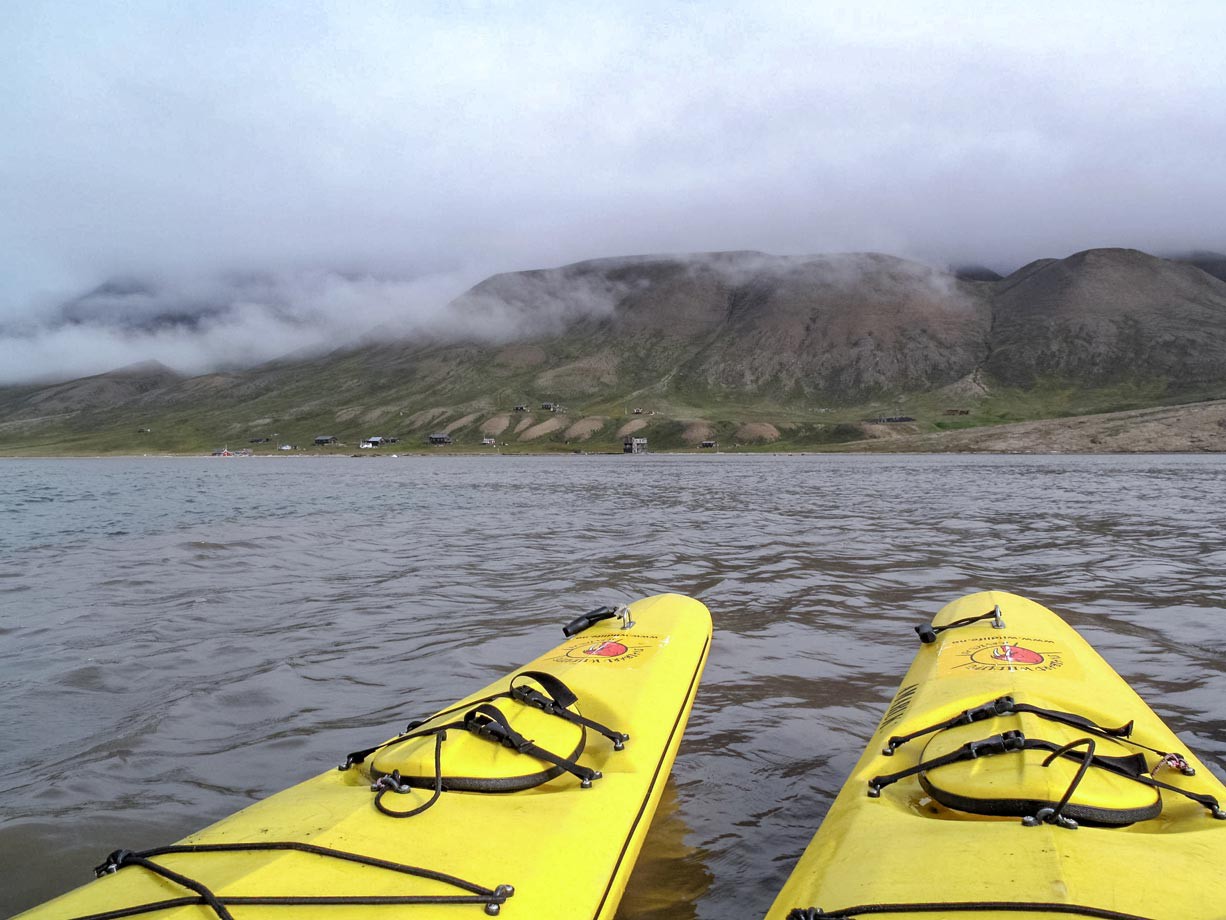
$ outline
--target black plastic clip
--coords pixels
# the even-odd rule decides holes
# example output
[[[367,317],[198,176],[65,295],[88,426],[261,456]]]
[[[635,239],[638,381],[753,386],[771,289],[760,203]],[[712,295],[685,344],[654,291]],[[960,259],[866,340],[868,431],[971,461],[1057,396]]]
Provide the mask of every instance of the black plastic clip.
[[[555,713],[557,708],[555,701],[544,694],[527,685],[521,684],[511,688],[511,694],[514,699],[527,705],[533,706],[551,715]]]
[[[971,758],[994,755],[1024,749],[1025,738],[1022,732],[1014,730],[977,741],[968,742],[967,749]]]
[[[1008,695],[967,710],[964,715],[964,720],[957,724],[967,724],[992,718],[1014,712],[1014,699]]]
[[[526,753],[535,743],[511,729],[492,719],[478,717],[467,720],[469,730],[480,737],[496,742],[503,746],[521,753]]]

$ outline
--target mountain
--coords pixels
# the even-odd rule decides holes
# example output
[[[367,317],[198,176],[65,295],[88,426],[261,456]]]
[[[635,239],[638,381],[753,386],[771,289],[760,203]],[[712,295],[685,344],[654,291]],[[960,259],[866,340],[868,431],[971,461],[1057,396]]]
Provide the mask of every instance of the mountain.
[[[1169,257],[1174,261],[1181,262],[1192,265],[1221,280],[1226,280],[1226,253],[1207,251],[1195,251],[1190,253]]]
[[[67,326],[102,325],[127,331],[150,331],[172,328],[197,329],[202,324],[225,313],[229,306],[224,303],[168,298],[154,283],[135,279],[114,279],[60,305],[50,319],[51,328]]]
[[[584,262],[553,271],[498,275],[478,285],[454,304],[460,314],[491,316],[491,305],[511,306],[510,327],[530,330],[536,337],[561,335],[585,341],[591,356],[624,353],[638,367],[605,372],[603,387],[615,376],[670,375],[680,386],[702,390],[791,394],[840,399],[891,390],[927,389],[951,383],[972,370],[981,357],[990,321],[988,305],[981,290],[928,266],[877,253],[785,258],[750,252],[673,257],[640,257]],[[599,381],[588,381],[588,389],[595,393]]]
[[[998,281],[1005,277],[992,268],[977,264],[950,266],[950,271],[957,279],[971,281]]]
[[[179,374],[156,361],[146,361],[101,374],[53,384],[0,389],[0,405],[7,416],[18,417],[41,413],[107,408],[129,403],[153,393],[160,393],[183,379]]]
[[[130,369],[50,387],[11,387],[0,391],[0,453],[99,450],[193,450],[266,438],[300,445],[328,433],[349,446],[372,434],[399,436],[416,446],[431,431],[448,432],[461,445],[492,436],[509,449],[619,449],[622,436],[637,428],[658,448],[716,440],[726,447],[756,443],[806,447],[1030,419],[1138,408],[1226,396],[1226,283],[1193,265],[1123,249],[1099,249],[1032,263],[1002,279],[980,279],[874,253],[782,257],[755,252],[623,257],[492,276],[453,302],[446,327],[409,341],[384,338],[317,357],[289,358],[251,369],[182,379],[161,367]],[[539,407],[545,402],[563,404],[566,416]]]
[[[1101,385],[1139,379],[1162,380],[1175,387],[1198,387],[1226,380],[1226,283],[1192,266],[1125,249],[1095,249],[1062,259],[1034,262],[993,285],[993,312],[995,319],[985,371],[1005,385],[1030,388],[1045,377],[1076,382],[1081,385]]]

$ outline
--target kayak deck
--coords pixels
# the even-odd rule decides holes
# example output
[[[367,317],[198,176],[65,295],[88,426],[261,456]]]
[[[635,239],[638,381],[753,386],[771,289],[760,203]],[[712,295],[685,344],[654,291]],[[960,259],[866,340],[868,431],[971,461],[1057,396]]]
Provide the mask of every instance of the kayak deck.
[[[850,907],[890,917],[973,914],[986,917],[1058,913],[1087,916],[1222,918],[1226,913],[1226,822],[1216,819],[1207,800],[1226,801],[1226,789],[1135,693],[1072,628],[1042,606],[1006,592],[980,592],[946,606],[933,621],[932,641],[923,645],[865,752],[767,916],[772,920],[801,917],[819,907],[828,916],[859,916]],[[1020,709],[934,729],[1004,698]],[[1161,766],[1158,752],[1179,752],[1191,776],[1173,760]],[[1139,756],[1145,771],[1138,780],[1128,777]],[[1089,750],[1100,760],[1081,770]],[[968,757],[965,747],[991,742]],[[1172,788],[1149,786],[1147,776]]]
[[[708,652],[711,630],[710,615],[701,603],[676,595],[660,595],[630,604],[631,629],[601,622],[520,669],[554,676],[579,697],[573,709],[589,720],[622,730],[631,736],[621,750],[595,730],[585,729],[586,742],[577,760],[601,776],[584,789],[578,777],[566,772],[533,787],[506,793],[445,790],[422,812],[399,820],[379,812],[374,805],[375,764],[410,762],[422,739],[399,742],[346,769],[333,769],[256,804],[182,841],[181,846],[206,845],[205,852],[172,852],[150,857],[158,866],[203,883],[234,909],[235,919],[378,920],[382,917],[455,918],[493,913],[536,920],[612,917],[675,758]],[[159,919],[200,920],[219,915],[183,885],[136,865],[128,866],[20,916],[28,920],[99,915],[120,917],[136,906],[188,897],[192,903],[157,911]],[[507,747],[452,728],[438,747],[447,753],[443,774],[519,775],[551,765]],[[552,721],[573,734],[573,726],[505,697],[511,674],[458,703],[459,713],[488,697],[519,726],[542,730],[540,745],[545,747]],[[432,761],[425,771],[424,787],[384,793],[384,801],[402,812],[428,804],[435,779]],[[271,843],[300,843],[317,850],[231,850],[217,847]],[[400,868],[359,863],[319,849],[394,864]],[[386,904],[346,903],[346,899],[390,899]],[[299,899],[292,907],[274,902],[281,898]],[[424,874],[405,873],[403,866],[425,870]]]

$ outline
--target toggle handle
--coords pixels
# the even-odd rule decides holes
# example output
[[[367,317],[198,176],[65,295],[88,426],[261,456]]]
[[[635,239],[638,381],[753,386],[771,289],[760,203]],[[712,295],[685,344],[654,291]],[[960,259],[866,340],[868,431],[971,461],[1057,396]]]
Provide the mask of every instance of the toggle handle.
[[[605,605],[575,618],[562,627],[564,635],[569,638],[589,628],[597,622],[618,616],[617,608]]]

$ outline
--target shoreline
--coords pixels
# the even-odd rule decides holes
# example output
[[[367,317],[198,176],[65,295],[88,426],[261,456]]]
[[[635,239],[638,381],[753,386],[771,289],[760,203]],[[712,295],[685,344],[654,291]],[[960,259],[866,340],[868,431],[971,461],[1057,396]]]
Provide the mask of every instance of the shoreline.
[[[658,455],[875,454],[981,454],[1030,455],[1213,454],[1226,453],[1226,400],[1217,400],[1098,413],[982,423],[967,427],[923,430],[922,425],[861,424],[853,440],[824,440],[813,437],[815,431],[791,422],[759,423],[767,433],[740,431],[715,439],[724,446],[703,449],[677,430],[677,419],[658,418],[636,430],[648,439],[647,452]],[[239,459],[278,457],[284,459],[343,457],[354,459],[395,456],[623,456],[621,439],[597,438],[575,441],[512,438],[500,445],[481,445],[467,440],[476,435],[460,434],[458,443],[431,446],[417,433],[406,436],[413,443],[360,451],[355,447],[317,448],[311,445],[294,451],[264,450]],[[112,430],[59,440],[63,450],[8,445],[0,450],[0,459],[90,457],[210,457],[213,445],[192,450],[91,450],[87,446],[92,439],[108,447],[117,444]]]
[[[0,462],[28,460],[98,460],[186,459],[223,461],[236,460],[277,460],[290,461],[401,459],[521,458],[536,459],[593,457],[784,457],[807,456],[957,456],[1081,457],[1158,456],[1226,456],[1226,446],[1195,449],[1072,450],[1064,449],[976,449],[958,448],[930,450],[914,449],[842,449],[812,450],[798,449],[776,450],[755,449],[719,451],[661,450],[632,455],[614,451],[542,451],[486,452],[481,451],[409,452],[392,455],[302,454],[295,456],[281,456],[274,454],[259,454],[243,457],[223,457],[200,453],[174,452],[134,454],[120,453],[79,453],[12,455],[0,454]]]

